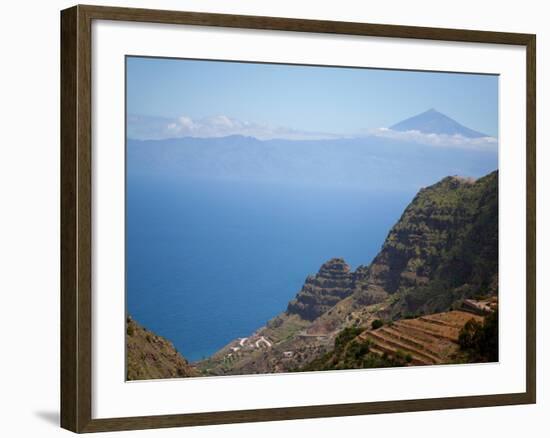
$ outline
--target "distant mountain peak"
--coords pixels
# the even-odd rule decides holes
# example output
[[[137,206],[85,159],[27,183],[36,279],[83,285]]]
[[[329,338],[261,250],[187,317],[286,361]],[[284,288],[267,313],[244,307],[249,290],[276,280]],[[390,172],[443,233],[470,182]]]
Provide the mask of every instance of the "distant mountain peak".
[[[467,138],[475,138],[488,137],[488,135],[471,129],[461,124],[444,114],[438,111],[433,107],[424,112],[404,120],[390,127],[392,131],[417,131],[428,134],[460,135]]]

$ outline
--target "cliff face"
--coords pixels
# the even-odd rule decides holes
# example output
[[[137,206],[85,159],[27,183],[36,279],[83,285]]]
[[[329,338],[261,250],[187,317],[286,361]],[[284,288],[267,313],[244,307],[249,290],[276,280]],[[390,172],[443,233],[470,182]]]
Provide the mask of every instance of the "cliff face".
[[[171,378],[199,376],[198,372],[187,362],[168,340],[155,334],[144,328],[130,317],[127,317],[126,326],[126,350],[127,372],[127,380],[141,380]]]
[[[445,260],[445,256],[464,240],[469,230],[473,227],[485,210],[492,210],[495,226],[497,217],[496,186],[497,173],[494,173],[476,182],[455,177],[448,177],[427,189],[422,189],[407,208],[398,222],[391,230],[381,251],[370,267],[370,282],[381,285],[390,293],[396,292],[399,288],[424,284],[432,277],[440,263]]]
[[[327,311],[338,302],[349,295],[353,292],[354,276],[351,272],[348,264],[342,258],[334,258],[322,265],[318,273],[313,276],[308,276],[303,287],[296,297],[288,303],[287,313],[299,315],[304,320],[312,321]]]
[[[496,294],[498,278],[498,172],[493,172],[485,177],[475,180],[449,176],[431,187],[422,189],[408,206],[399,220],[390,231],[380,251],[369,266],[360,267],[352,275],[354,279],[353,292],[348,298],[336,304],[342,314],[358,308],[382,302],[393,296],[393,304],[385,316],[395,318],[420,312],[433,313],[447,309],[453,302],[477,294]]]
[[[445,310],[455,301],[476,295],[496,294],[498,287],[498,173],[494,172],[476,181],[454,177],[449,177],[428,188],[421,190],[390,232],[380,253],[370,267],[369,284],[381,285],[389,294],[397,293],[399,297],[393,307],[392,316],[396,317],[418,312],[431,313]]]

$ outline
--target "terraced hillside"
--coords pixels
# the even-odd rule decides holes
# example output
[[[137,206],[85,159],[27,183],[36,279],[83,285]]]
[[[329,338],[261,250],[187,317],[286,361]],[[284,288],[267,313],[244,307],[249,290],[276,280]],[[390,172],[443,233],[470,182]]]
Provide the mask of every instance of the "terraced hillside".
[[[336,370],[409,366],[414,365],[433,365],[493,361],[495,357],[490,357],[485,350],[477,359],[472,360],[471,352],[465,351],[463,339],[465,326],[487,332],[485,328],[487,320],[492,318],[461,310],[451,311],[423,316],[413,319],[406,319],[391,321],[384,324],[379,320],[369,329],[358,327],[349,327],[343,330],[335,337],[334,348],[298,369],[300,371]],[[491,333],[490,338],[498,337],[498,333]],[[479,346],[491,347],[483,342]],[[495,317],[498,310],[489,314]]]
[[[453,311],[423,316],[413,319],[403,319],[389,324],[375,330],[367,330],[357,337],[362,341],[370,341],[370,352],[391,356],[410,355],[412,365],[432,365],[452,362],[458,350],[458,339],[460,331],[469,320],[473,319],[479,322],[483,321],[484,317],[460,310]]]

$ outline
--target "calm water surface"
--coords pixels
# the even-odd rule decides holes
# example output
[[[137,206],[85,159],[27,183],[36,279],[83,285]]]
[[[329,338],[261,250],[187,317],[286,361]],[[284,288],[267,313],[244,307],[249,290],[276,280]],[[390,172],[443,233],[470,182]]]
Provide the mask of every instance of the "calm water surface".
[[[360,190],[256,185],[241,183],[211,183],[162,181],[158,179],[130,178],[127,184],[126,262],[127,310],[142,325],[172,341],[178,350],[188,359],[194,361],[210,355],[233,339],[248,335],[286,308],[287,303],[300,289],[307,275],[316,273],[322,263],[333,257],[343,257],[354,268],[361,264],[368,264],[377,253],[390,228],[413,197],[413,193],[375,194]]]

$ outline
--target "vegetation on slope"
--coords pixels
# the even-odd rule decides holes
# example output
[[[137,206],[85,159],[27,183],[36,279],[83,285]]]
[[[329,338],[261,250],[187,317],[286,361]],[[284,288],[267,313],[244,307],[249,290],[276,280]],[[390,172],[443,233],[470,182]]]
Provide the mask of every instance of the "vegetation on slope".
[[[447,177],[432,186],[421,189],[389,233],[379,253],[369,266],[359,266],[355,272],[350,273],[353,279],[351,295],[340,300],[331,308],[312,322],[313,331],[323,328],[333,331],[349,326],[370,325],[375,318],[389,321],[446,311],[450,308],[458,308],[464,299],[496,295],[498,287],[498,171],[477,180],[457,177]]]
[[[493,313],[489,314],[482,323],[472,319],[464,326],[460,332],[458,341],[462,351],[466,353],[469,362],[497,362],[499,354],[498,341],[498,310]]]
[[[140,325],[130,317],[128,315],[126,323],[126,360],[127,380],[139,380],[156,379],[199,376],[198,372],[188,363],[168,340],[151,332]]]
[[[411,313],[432,313],[445,310],[458,300],[479,295],[496,294],[498,270],[498,173],[494,172],[474,182],[454,177],[446,178],[436,185],[420,191],[391,232],[382,251],[390,254],[391,267],[387,284],[388,292],[399,292],[401,297],[394,307],[394,316],[405,316]]]
[[[318,371],[373,368],[398,367],[407,365],[413,359],[408,355],[399,353],[392,357],[371,352],[371,342],[357,337],[367,329],[359,327],[350,327],[341,331],[335,340],[334,349],[330,351],[301,368],[299,371]]]

